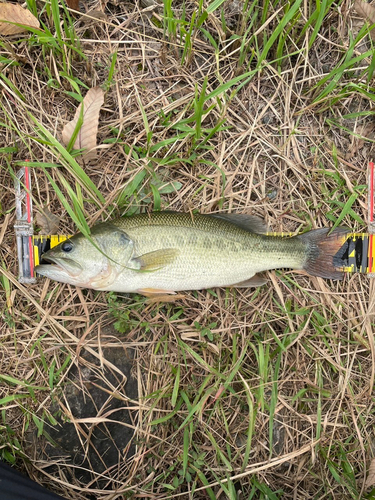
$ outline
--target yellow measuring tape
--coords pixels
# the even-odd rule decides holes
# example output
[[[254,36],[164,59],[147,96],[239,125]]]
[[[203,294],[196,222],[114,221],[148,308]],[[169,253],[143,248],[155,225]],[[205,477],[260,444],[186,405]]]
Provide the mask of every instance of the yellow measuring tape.
[[[56,246],[70,237],[69,235],[33,235],[32,237],[34,256],[34,265],[36,266],[40,264],[42,254],[45,253],[52,248]]]
[[[340,251],[344,250],[340,259],[342,263],[344,271],[350,273],[358,272],[363,273],[374,273],[375,255],[375,245],[374,234],[364,233],[349,233],[346,241]]]
[[[375,240],[373,240],[375,235],[367,233],[348,233],[346,241],[338,253],[340,256],[334,258],[334,264],[337,268],[349,273],[359,272],[360,273],[374,273],[375,259]],[[43,253],[56,246],[70,237],[69,235],[36,235],[32,236],[34,255],[34,264],[36,267],[40,263]],[[290,237],[295,236],[295,233],[283,232],[268,232],[265,236]]]

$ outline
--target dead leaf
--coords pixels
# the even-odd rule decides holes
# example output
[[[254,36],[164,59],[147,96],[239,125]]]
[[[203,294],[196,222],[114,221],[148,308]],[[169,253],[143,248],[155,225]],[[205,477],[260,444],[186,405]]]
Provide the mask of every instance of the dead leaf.
[[[33,14],[27,9],[22,8],[19,4],[4,3],[0,3],[0,28],[0,34],[5,36],[23,33],[28,30],[24,26],[28,26],[35,28],[39,28],[39,22]],[[19,26],[15,24],[9,24],[14,23],[25,25],[23,26]],[[2,21],[7,21],[5,22],[1,22]]]
[[[75,10],[79,10],[79,0],[66,0],[66,4],[69,5],[67,6]]]
[[[355,0],[354,5],[355,8],[358,14],[366,20],[371,24],[375,24],[375,6],[365,2],[361,0]],[[375,41],[375,29],[372,29],[370,32],[371,39]]]
[[[97,9],[95,9],[83,14],[82,13],[80,20],[82,20],[84,24],[88,27],[89,26],[95,26],[99,20],[99,22],[105,21],[104,22],[108,20],[108,16],[101,10]]]
[[[358,150],[362,148],[366,140],[367,139],[372,140],[374,136],[375,132],[375,123],[369,122],[359,127],[356,131],[357,137],[355,137],[346,154],[344,155],[345,159],[349,160],[356,154]]]
[[[375,459],[372,459],[372,460],[369,467],[365,484],[365,489],[369,489],[371,487],[375,485]]]
[[[94,18],[91,20],[107,21],[108,17],[103,11],[98,9],[95,9],[88,12],[87,13],[87,17],[92,18]]]
[[[37,225],[41,228],[41,233],[47,235],[56,234],[58,230],[60,219],[59,217],[51,213],[47,208],[43,208],[41,211],[36,214],[36,221]]]
[[[88,91],[83,101],[79,106],[72,121],[66,124],[62,132],[62,138],[65,145],[68,145],[80,117],[81,108],[83,104],[83,122],[76,139],[73,148],[76,149],[84,149],[85,151],[81,158],[88,161],[96,157],[97,151],[92,149],[97,146],[97,134],[99,122],[99,115],[100,109],[104,102],[104,91],[99,87],[95,87]]]

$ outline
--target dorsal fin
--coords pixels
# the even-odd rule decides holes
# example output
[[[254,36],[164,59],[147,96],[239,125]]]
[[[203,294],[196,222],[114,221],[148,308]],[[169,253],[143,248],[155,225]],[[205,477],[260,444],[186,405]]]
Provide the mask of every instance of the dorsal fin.
[[[249,232],[260,234],[264,234],[270,231],[264,221],[264,220],[259,217],[246,214],[235,214],[219,213],[217,214],[207,214],[211,217],[214,217],[220,219],[225,220]]]

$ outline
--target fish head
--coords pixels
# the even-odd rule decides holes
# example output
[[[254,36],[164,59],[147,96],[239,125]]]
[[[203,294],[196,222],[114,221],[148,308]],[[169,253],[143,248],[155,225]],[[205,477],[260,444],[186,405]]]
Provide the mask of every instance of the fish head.
[[[93,227],[89,238],[80,233],[64,241],[44,254],[41,259],[49,264],[40,264],[35,269],[38,274],[63,283],[67,283],[86,288],[91,288],[99,290],[105,290],[111,285],[121,271],[126,267],[133,254],[133,242],[124,231],[111,224],[102,223]]]

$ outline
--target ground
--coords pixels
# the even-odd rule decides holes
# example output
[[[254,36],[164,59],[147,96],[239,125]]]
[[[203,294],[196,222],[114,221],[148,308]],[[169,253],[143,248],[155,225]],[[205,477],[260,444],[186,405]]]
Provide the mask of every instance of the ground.
[[[368,24],[355,11],[351,2],[254,1],[81,1],[79,13],[56,1],[27,0],[27,7],[39,18],[43,31],[1,38],[0,52],[2,98],[0,104],[1,260],[2,307],[0,385],[2,458],[65,498],[240,499],[323,499],[372,498],[371,464],[375,454],[374,383],[375,369],[373,280],[364,274],[348,274],[343,281],[326,280],[286,270],[268,272],[268,284],[256,289],[220,289],[188,292],[174,303],[150,303],[146,297],[84,290],[43,279],[32,285],[19,284],[15,240],[14,173],[30,159],[34,210],[48,209],[60,218],[59,233],[72,234],[85,219],[88,224],[118,216],[163,209],[212,213],[221,211],[253,214],[262,217],[274,231],[298,232],[344,224],[354,231],[367,231],[367,163],[374,157],[374,53]],[[62,146],[62,128],[72,117],[88,89],[99,85],[105,92],[105,102],[100,113],[97,158],[84,164]]]

